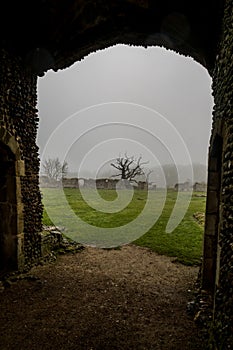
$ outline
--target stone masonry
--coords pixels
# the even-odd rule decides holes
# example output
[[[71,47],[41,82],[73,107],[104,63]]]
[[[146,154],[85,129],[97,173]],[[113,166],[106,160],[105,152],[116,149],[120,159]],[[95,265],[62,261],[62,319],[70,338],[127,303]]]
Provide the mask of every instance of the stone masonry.
[[[14,0],[2,1],[1,5],[0,38],[1,43],[0,68],[0,158],[2,173],[0,177],[0,213],[1,217],[0,230],[0,270],[21,269],[37,260],[41,254],[40,239],[42,209],[38,175],[39,171],[38,149],[36,143],[38,120],[36,105],[37,99],[36,92],[37,76],[42,76],[49,69],[56,71],[67,67],[95,51],[119,43],[123,44],[147,46],[162,46],[184,55],[189,55],[206,68],[213,79],[213,95],[215,103],[213,114],[213,121],[209,152],[209,166],[202,275],[202,288],[213,296],[211,337],[214,348],[223,350],[232,348],[233,340],[233,148],[233,25],[233,0],[206,0],[204,6],[201,0],[191,2],[178,0],[159,1],[141,0],[93,0],[57,1],[53,0],[24,2]]]

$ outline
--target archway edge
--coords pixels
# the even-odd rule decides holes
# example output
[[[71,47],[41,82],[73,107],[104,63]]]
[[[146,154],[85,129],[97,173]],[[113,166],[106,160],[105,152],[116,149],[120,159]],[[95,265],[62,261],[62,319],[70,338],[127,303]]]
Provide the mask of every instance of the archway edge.
[[[220,15],[223,11],[223,0],[217,0],[215,1],[207,0],[205,8],[200,0],[191,3],[178,0],[162,1],[138,0],[106,1],[76,1],[69,5],[63,3],[65,11],[62,15],[62,24],[59,18],[61,15],[57,12],[54,20],[58,22],[59,26],[56,30],[56,52],[54,55],[50,45],[46,46],[54,61],[54,70],[63,69],[80,60],[91,53],[118,44],[133,45],[145,47],[150,46],[158,46],[173,50],[173,51],[182,55],[191,57],[205,67],[211,72],[213,68],[215,61],[219,36],[221,29],[221,17]],[[62,42],[63,46],[58,44]]]
[[[71,66],[77,62],[81,61],[91,54],[119,45],[125,45],[131,47],[140,47],[145,49],[145,50],[152,47],[156,47],[167,50],[169,52],[173,52],[184,57],[191,58],[198,63],[208,70],[211,77],[212,73],[212,67],[213,66],[209,67],[206,62],[205,57],[198,53],[193,49],[183,47],[182,49],[178,49],[165,44],[162,44],[154,38],[151,39],[150,44],[145,44],[143,40],[131,40],[114,38],[110,40],[103,43],[96,44],[91,47],[84,48],[80,51],[79,49],[73,51],[66,56],[66,55],[57,61],[55,63],[52,67],[47,69],[51,69],[56,72],[56,71],[65,69]]]
[[[0,131],[0,140],[5,146],[9,147],[9,148],[14,155],[16,161],[20,160],[21,156],[20,148],[19,144],[16,140],[15,136],[12,135],[5,127],[6,126],[1,126]]]
[[[0,131],[0,140],[1,144],[5,146],[12,154],[14,158],[15,166],[15,182],[16,214],[16,232],[12,235],[15,246],[16,253],[13,258],[15,262],[15,266],[16,266],[18,270],[23,270],[24,266],[24,211],[22,199],[21,186],[21,177],[25,175],[25,164],[23,159],[21,159],[21,153],[19,144],[16,139],[14,135],[13,135],[3,126],[1,126]]]
[[[214,67],[221,30],[221,24],[224,0],[206,0],[204,8],[202,1],[186,2],[179,0],[159,1],[141,0],[115,0],[111,1],[101,0],[95,1],[75,0],[71,2],[64,0],[57,1],[51,0],[44,2],[42,7],[41,1],[37,0],[33,1],[33,5],[12,0],[9,6],[5,6],[3,14],[9,29],[4,35],[4,44],[8,50],[18,54],[22,57],[28,67],[30,66],[36,75],[43,76],[48,69],[58,70],[66,68],[94,52],[117,44],[134,45],[145,47],[150,46],[158,46],[170,49],[182,55],[190,56],[207,68],[210,74]],[[30,28],[31,36],[25,36],[25,28]],[[14,15],[11,10],[14,2]],[[44,23],[35,27],[35,23]],[[17,28],[17,33],[15,30],[11,31],[11,28]]]

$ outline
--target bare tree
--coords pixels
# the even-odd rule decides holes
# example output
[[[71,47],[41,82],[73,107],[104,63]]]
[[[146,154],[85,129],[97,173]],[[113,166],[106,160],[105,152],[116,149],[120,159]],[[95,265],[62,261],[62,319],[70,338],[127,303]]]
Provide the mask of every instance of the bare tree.
[[[149,168],[145,174],[146,178],[146,182],[149,183],[149,179],[150,175],[154,170],[150,169]]]
[[[111,162],[111,166],[120,171],[119,172],[119,173],[113,176],[117,177],[118,176],[122,179],[137,182],[135,178],[141,175],[145,175],[143,165],[150,163],[148,162],[142,162],[142,157],[141,155],[138,159],[134,156],[129,157],[126,153],[123,157],[119,156],[112,164]]]
[[[45,175],[50,179],[56,180],[57,181],[66,176],[68,171],[68,163],[65,161],[62,165],[58,158],[52,158],[54,159],[48,158],[50,159],[45,160],[43,164],[42,165]]]
[[[66,176],[68,172],[68,163],[65,161],[62,166],[61,171],[62,178],[66,177]]]

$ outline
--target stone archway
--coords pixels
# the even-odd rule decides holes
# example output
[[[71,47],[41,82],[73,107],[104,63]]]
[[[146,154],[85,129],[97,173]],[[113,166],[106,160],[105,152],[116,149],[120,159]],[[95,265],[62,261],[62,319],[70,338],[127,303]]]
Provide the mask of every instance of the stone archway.
[[[20,175],[24,175],[24,162],[19,159],[19,147],[14,137],[5,132],[1,138],[0,143],[0,167],[1,171],[0,176],[0,274],[16,269],[22,269],[24,259],[23,248],[23,207],[21,199]]]

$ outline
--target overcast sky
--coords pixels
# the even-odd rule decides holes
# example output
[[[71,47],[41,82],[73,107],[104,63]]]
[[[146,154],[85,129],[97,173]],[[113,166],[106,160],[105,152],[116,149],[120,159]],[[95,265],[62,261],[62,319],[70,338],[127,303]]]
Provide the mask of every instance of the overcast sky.
[[[70,170],[75,172],[82,161],[84,169],[89,169],[102,167],[112,159],[126,152],[130,155],[142,156],[144,160],[149,160],[151,165],[163,164],[173,162],[181,164],[185,164],[190,161],[206,164],[211,125],[211,117],[213,105],[213,99],[211,95],[211,80],[206,69],[192,59],[184,57],[161,48],[143,48],[118,45],[90,55],[65,70],[56,72],[50,71],[38,81],[38,105],[40,124],[37,142],[40,148],[40,154],[43,159],[57,156],[68,161]]]

